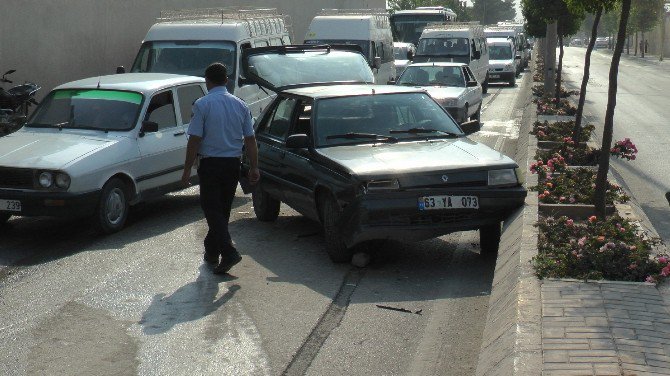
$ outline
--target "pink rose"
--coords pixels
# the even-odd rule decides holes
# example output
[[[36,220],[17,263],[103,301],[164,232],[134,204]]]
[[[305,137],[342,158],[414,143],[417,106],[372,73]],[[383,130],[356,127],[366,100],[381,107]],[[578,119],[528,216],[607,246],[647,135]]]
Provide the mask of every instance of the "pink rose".
[[[588,219],[589,222],[593,223],[597,221],[597,217],[594,215],[592,217],[591,215]]]
[[[573,226],[574,222],[572,219],[568,219],[566,222],[567,225],[569,226]]]
[[[668,261],[666,257],[662,256],[658,258],[658,260],[660,263],[667,264]]]

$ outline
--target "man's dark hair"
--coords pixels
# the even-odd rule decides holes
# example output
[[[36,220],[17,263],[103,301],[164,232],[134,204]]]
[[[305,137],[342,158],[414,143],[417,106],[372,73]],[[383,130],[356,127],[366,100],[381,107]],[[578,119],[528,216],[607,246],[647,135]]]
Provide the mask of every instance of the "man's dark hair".
[[[205,71],[205,78],[213,84],[216,85],[225,85],[227,78],[227,69],[225,65],[217,62],[218,63],[213,63],[208,66]]]

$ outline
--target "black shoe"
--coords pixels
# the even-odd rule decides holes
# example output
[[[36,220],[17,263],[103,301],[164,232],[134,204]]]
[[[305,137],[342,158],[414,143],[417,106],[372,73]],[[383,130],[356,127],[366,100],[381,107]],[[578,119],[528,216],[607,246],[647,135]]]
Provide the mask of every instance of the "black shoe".
[[[219,255],[212,252],[205,252],[203,258],[205,262],[212,264],[217,264],[219,261]]]
[[[242,258],[239,254],[235,254],[229,259],[222,259],[218,266],[217,266],[213,269],[213,273],[216,274],[224,274],[228,272],[231,268],[242,260]]]

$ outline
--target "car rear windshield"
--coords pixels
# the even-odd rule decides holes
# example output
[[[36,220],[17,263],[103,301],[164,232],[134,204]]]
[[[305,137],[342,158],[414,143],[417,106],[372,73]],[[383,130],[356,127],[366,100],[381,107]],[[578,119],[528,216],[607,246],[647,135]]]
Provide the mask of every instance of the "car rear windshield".
[[[438,56],[470,56],[470,49],[469,40],[466,38],[423,38],[419,40],[419,45],[417,48],[417,55]]]
[[[53,90],[41,103],[28,123],[28,127],[47,127],[68,128],[89,129],[109,131],[131,130],[134,126],[140,110],[143,97],[141,93],[113,90],[85,89]]]
[[[378,135],[379,139],[388,138],[393,138],[397,140],[462,135],[461,130],[444,109],[425,93],[395,93],[391,94],[375,94],[360,96],[351,96],[323,99],[316,101],[315,116],[316,147],[325,147],[338,145],[376,142],[369,138],[345,137],[341,136],[361,134]]]
[[[373,73],[363,56],[356,52],[331,50],[314,51],[294,52],[282,54],[272,53],[253,55],[249,57],[249,69],[252,75],[259,77],[271,84],[275,88],[298,85],[332,82],[374,83]]]
[[[461,66],[410,66],[406,68],[396,83],[400,85],[411,86],[440,86],[461,87],[465,87],[465,80],[463,76],[463,72]]]

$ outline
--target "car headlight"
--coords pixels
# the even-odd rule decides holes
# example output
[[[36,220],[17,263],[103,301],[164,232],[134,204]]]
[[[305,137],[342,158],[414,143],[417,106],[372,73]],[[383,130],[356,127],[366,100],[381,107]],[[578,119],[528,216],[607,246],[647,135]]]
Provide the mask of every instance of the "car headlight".
[[[456,107],[458,104],[458,99],[456,98],[442,98],[437,100],[445,107]]]
[[[497,170],[492,170],[488,171],[488,186],[493,186],[517,185],[518,181],[515,169],[501,169]]]
[[[39,182],[40,186],[44,188],[48,188],[52,186],[53,182],[53,174],[50,172],[41,172],[39,176]]]
[[[398,179],[392,179],[390,180],[372,180],[367,183],[365,187],[365,191],[368,192],[389,191],[390,190],[399,190],[400,187]]]
[[[55,181],[56,185],[58,188],[67,189],[69,188],[71,182],[71,178],[67,174],[63,173],[58,173],[57,172]]]
[[[505,70],[507,71],[511,71],[513,69],[513,65],[511,64],[506,64],[505,66]]]

